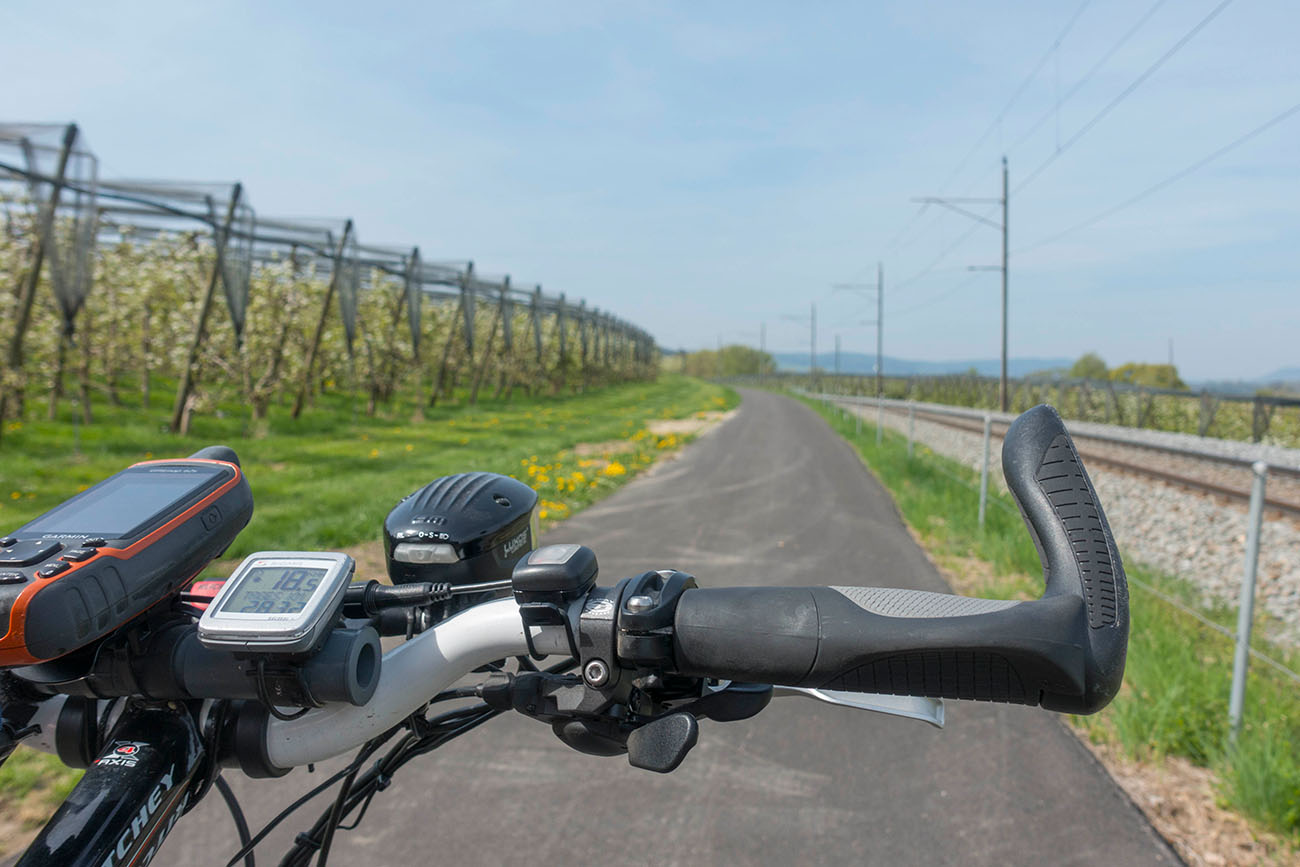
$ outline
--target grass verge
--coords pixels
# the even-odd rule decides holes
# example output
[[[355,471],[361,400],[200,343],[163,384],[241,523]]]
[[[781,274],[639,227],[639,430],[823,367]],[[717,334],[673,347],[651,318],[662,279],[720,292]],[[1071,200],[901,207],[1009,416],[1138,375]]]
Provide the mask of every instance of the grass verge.
[[[96,407],[99,422],[76,430],[64,421],[9,423],[0,453],[0,533],[15,529],[84,488],[138,460],[187,455],[205,444],[222,443],[236,448],[257,503],[252,521],[211,573],[226,574],[241,558],[256,550],[340,548],[379,538],[383,518],[398,500],[439,475],[472,470],[505,473],[525,481],[540,493],[539,516],[545,524],[561,520],[620,487],[660,456],[670,454],[691,438],[680,432],[656,433],[657,421],[702,416],[728,410],[740,401],[731,389],[680,376],[665,376],[654,382],[612,386],[570,396],[490,402],[426,410],[424,421],[354,415],[348,399],[324,400],[295,423],[284,414],[273,414],[257,438],[247,436],[247,419],[234,407],[222,417],[200,418],[189,438],[165,433],[165,416],[123,408]],[[0,768],[0,857],[25,844],[81,777],[52,756],[20,747]]]
[[[1124,684],[1112,704],[1096,716],[1071,718],[1091,742],[1116,748],[1129,759],[1157,763],[1164,757],[1181,757],[1216,772],[1218,800],[1276,836],[1284,857],[1294,857],[1300,840],[1300,694],[1293,683],[1265,666],[1252,663],[1240,737],[1235,749],[1228,746],[1227,712],[1233,655],[1233,641],[1201,624],[1136,585],[1138,581],[1193,606],[1194,593],[1183,581],[1126,561],[1126,571],[1131,578],[1130,641]],[[909,458],[905,438],[886,428],[881,446],[876,444],[875,429],[864,420],[860,436],[855,421],[838,410],[809,400],[804,401],[857,449],[869,468],[893,494],[900,512],[935,560],[956,574],[956,592],[999,598],[1037,598],[1042,593],[1041,569],[1036,551],[1011,497],[990,490],[985,526],[978,525],[978,473],[919,444]],[[1265,651],[1293,669],[1300,668],[1300,655],[1272,647]],[[1225,608],[1203,612],[1221,625],[1235,626],[1235,613]]]

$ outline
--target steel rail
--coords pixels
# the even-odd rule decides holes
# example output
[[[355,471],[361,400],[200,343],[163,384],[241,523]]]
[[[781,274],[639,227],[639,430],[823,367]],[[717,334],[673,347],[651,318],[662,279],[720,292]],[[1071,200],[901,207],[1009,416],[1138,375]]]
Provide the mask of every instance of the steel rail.
[[[1136,442],[1120,437],[1071,431],[1080,454],[1088,463],[1108,466],[1121,471],[1157,479],[1168,483],[1241,502],[1249,502],[1250,490],[1132,462],[1079,447],[1079,441],[1088,440],[1118,447],[1140,449],[1204,462],[1215,463],[1248,469],[1252,464],[1250,460],[1149,443]],[[978,410],[959,408],[938,408],[914,406],[913,410],[918,418],[968,432],[982,434],[982,420],[984,413]],[[1269,497],[1265,499],[1265,508],[1292,516],[1300,516],[1300,503]],[[875,404],[875,399],[837,395],[823,395],[833,400],[866,407]],[[1300,469],[1269,464],[1270,473],[1300,479]],[[907,402],[884,400],[881,407],[893,414],[906,413]],[[992,430],[992,435],[1002,437],[1010,422],[996,417],[993,424],[1002,426],[1002,431]]]
[[[1092,439],[1115,445],[1168,453],[1203,461],[1214,461],[1220,457],[1181,449],[1134,443],[1116,438],[1073,433],[1079,453],[1086,463],[1109,466],[1115,469],[1247,503],[1250,498],[1250,490],[1225,485],[1199,478],[1135,463],[1078,447],[1078,440]],[[918,408],[915,415],[928,418],[931,422],[975,433],[982,433],[981,427]],[[1300,517],[1300,504],[1267,496],[1265,500],[1265,508]],[[1252,462],[1224,457],[1222,462],[1249,467]],[[1270,465],[1268,470],[1299,475],[1294,469]],[[1004,432],[993,431],[992,435],[1001,438]],[[998,421],[1005,428],[1008,423]]]

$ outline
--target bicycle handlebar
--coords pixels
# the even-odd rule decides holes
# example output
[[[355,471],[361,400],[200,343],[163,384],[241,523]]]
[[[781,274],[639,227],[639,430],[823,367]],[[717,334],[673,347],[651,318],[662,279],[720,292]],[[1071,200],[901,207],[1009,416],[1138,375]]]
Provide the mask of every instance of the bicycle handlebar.
[[[1007,431],[1003,449],[1003,471],[1040,554],[1047,588],[1041,599],[1025,602],[977,599],[913,590],[865,587],[748,587],[683,590],[672,614],[671,670],[682,675],[837,690],[1020,703],[1068,713],[1093,713],[1105,705],[1117,691],[1123,674],[1128,628],[1128,594],[1122,564],[1097,496],[1059,415],[1043,405],[1023,414]],[[285,769],[335,756],[395,726],[462,675],[492,660],[534,652],[568,654],[572,647],[564,625],[546,626],[527,639],[516,601],[502,598],[472,607],[385,653],[376,690],[363,705],[331,704],[292,720],[266,719],[255,746],[270,768]],[[59,709],[56,701],[38,711],[42,723]],[[573,601],[574,622],[586,600]],[[34,745],[53,750],[43,734]]]
[[[1122,564],[1094,488],[1058,413],[1041,405],[1021,415],[1006,432],[1002,462],[1008,485],[1025,519],[1043,565],[1046,588],[1043,598],[1032,602],[995,601],[910,590],[860,587],[691,589],[682,594],[674,620],[676,668],[682,674],[856,691],[1019,703],[1067,713],[1092,713],[1104,707],[1119,688],[1124,668],[1128,629],[1128,592]]]

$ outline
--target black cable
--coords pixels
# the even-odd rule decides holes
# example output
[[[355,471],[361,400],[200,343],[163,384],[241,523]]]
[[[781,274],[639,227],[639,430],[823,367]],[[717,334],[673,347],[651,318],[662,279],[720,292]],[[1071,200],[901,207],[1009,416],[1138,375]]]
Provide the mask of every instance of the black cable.
[[[923,309],[948,298],[970,285],[979,277],[979,273],[973,273],[947,290],[904,308],[890,312],[891,317],[909,314],[917,310]]]
[[[472,698],[477,696],[476,687],[458,687],[452,689],[446,690],[436,695],[429,703],[433,703],[462,698]]]
[[[258,699],[272,716],[281,721],[292,721],[302,717],[313,708],[309,706],[302,707],[294,713],[286,714],[276,707],[269,696],[264,677],[265,657],[259,657],[256,669],[256,678]],[[298,674],[300,684],[305,688],[305,682],[300,668]]]
[[[342,816],[343,805],[346,800],[352,784],[360,768],[359,762],[353,768],[340,787],[340,792],[333,805],[329,815],[329,820],[324,829],[323,838],[320,844],[318,864],[322,867],[326,865],[334,834]]]
[[[350,765],[336,773],[292,803],[271,820],[227,863],[226,867],[233,867],[250,852],[276,827],[287,817],[310,800],[347,775]]]
[[[1012,252],[1015,255],[1052,243],[1079,230],[1089,227],[1134,204],[1178,181],[1247,142],[1300,111],[1299,102],[1274,117],[1209,154],[1129,198],[1063,230]]]
[[[959,163],[941,187],[941,190],[945,189],[958,175],[988,137],[998,126],[1034,78],[1052,56],[1059,48],[1061,43],[1071,30],[1090,2],[1090,0],[1084,0],[1042,57],[1021,83],[1003,108]]]
[[[1046,112],[1014,142],[1006,148],[1008,153],[1012,152],[1030,137],[1086,84],[1146,23],[1168,0],[1156,0],[1129,30],[1103,54],[1101,58]]]
[[[970,227],[960,235],[950,244],[933,260],[925,268],[906,279],[893,284],[892,291],[896,292],[920,280],[934,270],[942,261],[981,227],[981,223],[972,223]]]
[[[482,702],[451,710],[431,718],[411,717],[405,724],[421,733],[405,735],[364,773],[360,773],[360,765],[382,745],[378,739],[369,743],[345,771],[351,771],[330,808],[321,814],[309,830],[299,835],[281,862],[282,867],[306,867],[317,850],[321,852],[317,867],[324,867],[335,829],[351,829],[358,825],[376,794],[388,787],[395,772],[413,759],[432,751],[504,713]],[[462,687],[444,691],[430,701],[471,697],[474,687]],[[577,662],[570,658],[545,669],[546,673],[555,674],[570,670]],[[350,825],[343,824],[358,806],[361,810]],[[383,735],[384,741],[396,731],[396,727]],[[456,695],[468,689],[469,695]]]
[[[1034,180],[1063,153],[1073,145],[1130,95],[1227,7],[1234,0],[1223,0],[1205,16],[1095,115],[1013,188],[1012,193],[1017,193]]]
[[[243,860],[246,867],[255,867],[255,862],[249,828],[242,810],[233,791],[224,778],[218,776],[214,781],[214,785],[225,801],[231,813],[244,852],[245,852]]]
[[[300,797],[274,817],[253,837],[248,846],[238,852],[225,867],[232,867],[259,843],[288,816],[332,785],[345,777],[354,765],[359,767],[371,753],[385,742],[395,733],[397,729],[391,729],[364,745],[352,762]],[[369,752],[365,751],[373,745]]]

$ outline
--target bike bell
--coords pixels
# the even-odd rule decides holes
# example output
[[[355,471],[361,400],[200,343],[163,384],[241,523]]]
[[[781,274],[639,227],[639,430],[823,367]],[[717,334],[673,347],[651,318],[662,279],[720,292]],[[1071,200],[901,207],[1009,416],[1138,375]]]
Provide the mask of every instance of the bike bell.
[[[420,582],[445,582],[455,587],[511,578],[515,564],[533,549],[537,540],[536,492],[522,482],[500,474],[476,472],[439,477],[401,500],[384,521],[384,541],[388,575],[395,585]],[[435,621],[493,597],[508,595],[509,589],[452,596],[435,615]]]

